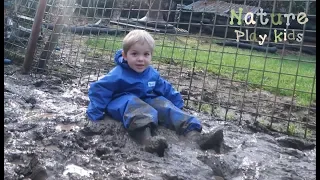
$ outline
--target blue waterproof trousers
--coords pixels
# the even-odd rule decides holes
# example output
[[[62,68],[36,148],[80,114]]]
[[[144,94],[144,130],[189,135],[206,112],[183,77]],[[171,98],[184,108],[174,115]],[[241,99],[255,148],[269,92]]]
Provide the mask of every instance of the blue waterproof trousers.
[[[143,100],[131,94],[126,94],[115,99],[111,101],[108,105],[108,114],[112,115],[112,118],[122,122],[124,126],[127,130],[132,131],[143,127],[151,123],[152,127],[157,127],[158,125],[162,125],[177,132],[178,135],[183,135],[190,131],[195,130],[201,132],[202,128],[199,120],[178,108],[172,103],[167,99],[161,96],[156,97],[152,98],[143,99]]]

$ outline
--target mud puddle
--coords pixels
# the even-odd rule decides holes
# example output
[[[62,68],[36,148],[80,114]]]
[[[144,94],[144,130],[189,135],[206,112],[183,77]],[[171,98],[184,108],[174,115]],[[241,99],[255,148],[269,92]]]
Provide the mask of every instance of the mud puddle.
[[[60,131],[77,131],[81,128],[75,124],[58,124],[55,129],[59,132]]]
[[[254,132],[244,125],[240,126],[231,122],[222,122],[214,117],[188,110],[201,119],[204,125],[204,133],[219,125],[224,125],[224,150],[222,154],[216,154],[212,151],[202,151],[182,141],[171,131],[160,127],[158,132],[168,139],[169,147],[163,157],[141,151],[141,147],[132,141],[119,122],[107,118],[95,126],[89,125],[85,117],[86,105],[88,101],[87,95],[78,88],[69,84],[65,84],[59,77],[44,77],[36,79],[16,73],[5,73],[4,77],[5,85],[4,101],[5,125],[4,129],[6,141],[4,153],[4,179],[13,180],[30,178],[34,179],[42,177],[49,180],[60,179],[73,179],[82,180],[94,179],[98,180],[113,179],[148,179],[153,180],[160,179],[195,180],[224,179],[228,180],[249,179],[315,179],[316,171],[316,150],[315,143],[278,134],[265,134],[258,130]],[[17,66],[5,66],[5,72],[14,72]]]

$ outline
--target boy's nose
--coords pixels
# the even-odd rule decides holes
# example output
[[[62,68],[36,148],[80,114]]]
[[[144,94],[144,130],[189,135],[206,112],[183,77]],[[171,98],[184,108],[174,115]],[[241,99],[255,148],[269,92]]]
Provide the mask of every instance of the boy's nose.
[[[139,56],[138,59],[138,61],[143,61],[144,59],[144,57],[143,56]]]

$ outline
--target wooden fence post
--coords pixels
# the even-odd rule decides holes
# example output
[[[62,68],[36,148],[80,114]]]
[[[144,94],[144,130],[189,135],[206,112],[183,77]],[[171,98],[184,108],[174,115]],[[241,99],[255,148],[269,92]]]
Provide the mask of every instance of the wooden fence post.
[[[32,31],[30,36],[29,39],[27,47],[24,61],[22,71],[23,74],[28,74],[31,69],[32,63],[34,58],[35,50],[36,52],[36,47],[40,32],[41,32],[41,27],[43,20],[44,15],[47,2],[47,0],[39,0],[39,2],[37,10],[32,27]]]

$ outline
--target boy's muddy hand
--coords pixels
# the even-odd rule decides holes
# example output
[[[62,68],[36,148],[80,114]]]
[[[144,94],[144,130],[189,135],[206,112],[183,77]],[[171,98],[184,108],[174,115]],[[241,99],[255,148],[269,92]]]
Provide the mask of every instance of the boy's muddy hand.
[[[89,120],[88,121],[88,122],[81,131],[83,134],[87,136],[99,135],[107,128],[102,124],[100,123],[102,122],[97,121],[97,122]]]

